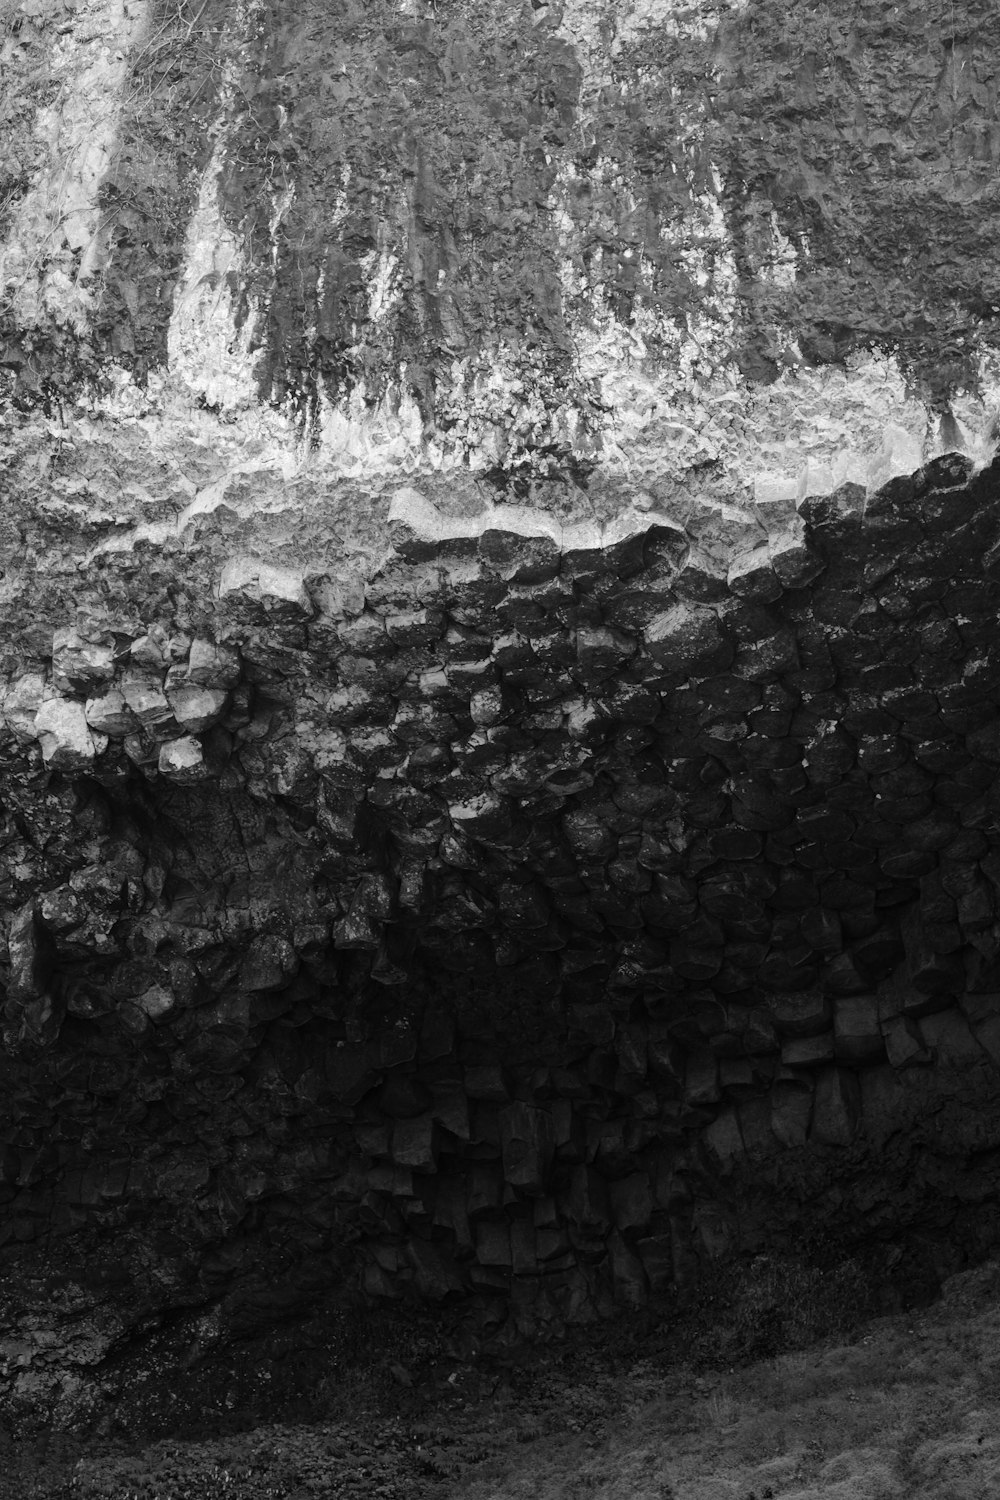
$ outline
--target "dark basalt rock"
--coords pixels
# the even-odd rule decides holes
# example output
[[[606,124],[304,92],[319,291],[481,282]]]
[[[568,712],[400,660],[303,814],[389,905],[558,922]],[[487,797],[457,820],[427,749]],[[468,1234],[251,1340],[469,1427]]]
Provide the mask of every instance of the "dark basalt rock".
[[[924,1235],[931,1198],[940,1265],[994,1244],[983,1209],[995,1196],[1000,1036],[992,621],[996,609],[978,548],[948,580],[949,607],[926,612],[923,561],[891,554],[895,620],[878,610],[881,502],[859,519],[858,563],[835,559],[853,625],[832,623],[829,568],[797,570],[790,586],[755,553],[712,603],[663,601],[660,557],[644,612],[646,573],[561,558],[539,578],[535,545],[508,533],[452,579],[444,524],[435,543],[442,568],[413,610],[384,603],[377,580],[362,612],[323,614],[300,577],[230,564],[228,590],[201,597],[187,631],[166,618],[156,641],[109,597],[85,626],[64,625],[4,697],[4,1027],[0,1261],[23,1302],[4,1315],[30,1357],[5,1377],[5,1410],[50,1405],[34,1382],[71,1367],[78,1382],[66,1419],[84,1422],[109,1349],[126,1338],[141,1366],[144,1318],[212,1307],[223,1339],[246,1325],[249,1297],[266,1325],[278,1283],[303,1298],[357,1286],[369,1297],[481,1305],[514,1336],[674,1294],[720,1254],[824,1239],[845,1252]],[[996,471],[947,490],[962,516],[997,530]],[[32,1335],[41,1264],[76,1289],[49,1313],[57,1344]],[[902,632],[910,647],[906,683],[872,678]],[[322,620],[322,646],[281,644],[299,619]],[[90,1272],[114,1263],[114,1281],[95,1297]],[[485,613],[477,591],[503,573]],[[775,657],[765,642],[783,634],[791,648]],[[810,525],[796,545],[819,557]]]

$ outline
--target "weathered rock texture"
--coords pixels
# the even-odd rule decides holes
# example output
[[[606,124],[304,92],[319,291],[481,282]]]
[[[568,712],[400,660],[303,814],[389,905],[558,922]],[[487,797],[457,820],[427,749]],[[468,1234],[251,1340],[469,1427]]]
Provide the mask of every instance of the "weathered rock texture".
[[[6,52],[51,79],[32,170],[6,203],[7,403],[0,660],[0,901],[6,918],[0,1255],[7,1281],[2,1407],[87,1422],[131,1380],[166,1319],[189,1315],[187,1362],[329,1288],[360,1286],[370,1298],[465,1299],[478,1327],[529,1335],[669,1295],[732,1250],[861,1251],[912,1284],[1000,1242],[1000,843],[1000,521],[990,354],[996,126],[993,9],[954,5],[918,34],[905,7],[834,7],[780,24],[773,5],[456,7],[407,16],[383,6],[113,7],[95,0],[63,17],[22,4]],[[64,129],[62,199],[47,149]]]

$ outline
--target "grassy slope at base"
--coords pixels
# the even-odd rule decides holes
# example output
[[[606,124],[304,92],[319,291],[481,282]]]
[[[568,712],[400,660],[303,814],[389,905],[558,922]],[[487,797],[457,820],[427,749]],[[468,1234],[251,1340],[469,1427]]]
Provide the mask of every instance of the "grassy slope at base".
[[[254,1500],[580,1500],[941,1500],[982,1500],[1000,1493],[1000,1263],[952,1277],[936,1305],[861,1323],[852,1333],[729,1367],[740,1346],[732,1323],[693,1321],[653,1328],[642,1318],[579,1333],[564,1345],[491,1357],[441,1347],[439,1359],[358,1373],[326,1422],[273,1424],[196,1441],[172,1439],[138,1450],[108,1441],[80,1460],[65,1444],[34,1460],[24,1453],[5,1455],[0,1500]],[[843,1308],[843,1329],[851,1325],[851,1309]]]
[[[644,1396],[644,1366],[634,1367],[635,1398],[609,1433],[568,1430],[504,1452],[448,1494],[466,1500],[714,1500],[946,1500],[983,1500],[1000,1492],[1000,1277],[995,1266],[955,1279],[945,1300],[931,1311],[885,1318],[869,1324],[857,1341],[792,1352],[704,1381],[672,1378],[652,1400]]]

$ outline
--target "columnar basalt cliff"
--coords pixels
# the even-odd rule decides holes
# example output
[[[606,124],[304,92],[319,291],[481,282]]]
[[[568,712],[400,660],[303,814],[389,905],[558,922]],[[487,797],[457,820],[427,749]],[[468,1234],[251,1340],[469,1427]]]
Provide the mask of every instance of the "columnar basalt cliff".
[[[327,1294],[453,1302],[481,1335],[540,1337],[620,1308],[665,1304],[727,1256],[767,1249],[828,1263],[853,1252],[907,1297],[1000,1244],[1000,497],[994,345],[998,18],[988,4],[778,6],[767,1],[344,6],[27,0],[2,10],[10,137],[0,211],[4,406],[0,674],[0,900],[4,921],[0,1253],[4,1291],[0,1409],[20,1419],[97,1422],[108,1398],[147,1421],[143,1379],[182,1354],[196,1391],[199,1361]],[[244,1361],[228,1378],[247,1397],[263,1370]]]

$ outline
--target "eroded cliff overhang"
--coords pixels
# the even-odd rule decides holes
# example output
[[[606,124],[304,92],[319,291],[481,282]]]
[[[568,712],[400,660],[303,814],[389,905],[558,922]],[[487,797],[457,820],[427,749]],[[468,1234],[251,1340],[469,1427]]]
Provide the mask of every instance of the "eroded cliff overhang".
[[[88,396],[107,412],[173,412],[192,403],[291,445],[303,436],[341,469],[468,466],[524,482],[616,463],[667,481],[711,462],[735,489],[763,467],[796,481],[803,461],[840,463],[835,482],[865,478],[856,470],[892,423],[922,443],[928,415],[951,423],[938,450],[979,441],[995,407],[998,21],[986,0],[790,11],[775,0],[580,0],[534,7],[469,0],[442,9],[417,0],[338,6],[265,0],[83,0],[71,7],[21,4],[3,41],[10,147],[0,163],[0,328],[4,392],[25,407]],[[781,410],[759,410],[758,395],[788,373],[800,377]]]

